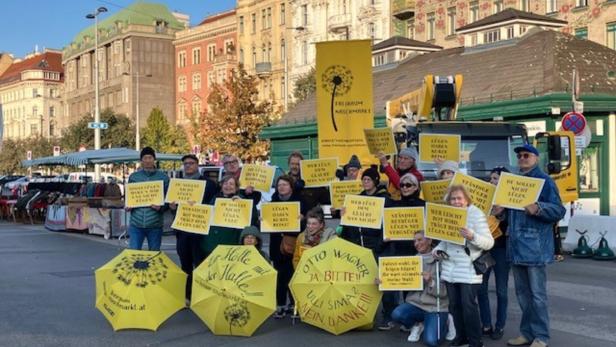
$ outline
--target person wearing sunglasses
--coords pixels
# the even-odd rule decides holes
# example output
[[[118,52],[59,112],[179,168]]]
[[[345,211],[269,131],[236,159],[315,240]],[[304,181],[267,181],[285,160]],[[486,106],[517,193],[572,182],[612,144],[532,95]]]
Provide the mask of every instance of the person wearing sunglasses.
[[[512,270],[515,284],[516,294],[522,313],[520,328],[521,335],[508,341],[508,345],[513,346],[529,345],[533,347],[545,347],[550,343],[548,305],[546,284],[547,280],[546,265],[554,262],[554,248],[553,229],[555,224],[564,217],[566,210],[562,204],[556,184],[548,175],[539,168],[539,151],[529,143],[514,149],[518,159],[519,174],[524,176],[543,179],[544,184],[537,202],[529,205],[523,210],[506,209],[508,216],[508,233],[507,256],[512,265]]]
[[[385,173],[389,180],[388,191],[393,199],[397,200],[400,195],[400,178],[408,173],[413,174],[417,179],[420,182],[424,180],[424,176],[417,168],[416,164],[419,156],[416,148],[412,146],[401,149],[398,154],[397,161],[397,167],[394,169],[390,164],[385,154],[381,152],[378,153],[377,157],[380,163],[380,172]]]

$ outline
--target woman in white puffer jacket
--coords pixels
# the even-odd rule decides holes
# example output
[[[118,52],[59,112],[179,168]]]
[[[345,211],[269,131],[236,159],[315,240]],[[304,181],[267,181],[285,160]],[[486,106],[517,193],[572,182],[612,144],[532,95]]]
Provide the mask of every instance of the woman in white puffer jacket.
[[[461,346],[467,344],[471,347],[479,347],[483,346],[481,338],[481,327],[477,299],[477,294],[482,282],[482,274],[477,274],[472,262],[479,257],[483,251],[491,249],[495,241],[490,232],[485,214],[477,207],[471,204],[471,199],[463,185],[451,185],[448,190],[445,200],[448,204],[457,207],[468,208],[466,227],[461,229],[460,234],[466,239],[465,246],[442,241],[433,251],[434,256],[443,260],[442,265],[441,279],[446,282],[449,301],[449,310],[454,319],[457,335],[450,346]]]

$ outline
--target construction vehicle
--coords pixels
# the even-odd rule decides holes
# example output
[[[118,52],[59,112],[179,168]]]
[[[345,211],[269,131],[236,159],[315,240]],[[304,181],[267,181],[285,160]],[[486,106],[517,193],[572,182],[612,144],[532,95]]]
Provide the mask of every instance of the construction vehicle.
[[[461,134],[461,157],[460,168],[462,172],[481,179],[487,179],[491,170],[500,165],[516,173],[517,159],[513,149],[529,142],[526,126],[515,122],[491,121],[457,121],[456,117],[462,89],[463,79],[462,75],[450,76],[440,76],[426,75],[420,88],[387,102],[386,107],[387,125],[393,129],[395,139],[399,147],[417,146],[419,133],[448,134]],[[540,153],[540,165],[554,180],[559,189],[563,203],[571,202],[578,199],[578,172],[575,148],[574,133],[566,131],[542,132],[535,135],[533,143]],[[429,179],[434,179],[436,175],[436,164],[419,162],[417,167]]]

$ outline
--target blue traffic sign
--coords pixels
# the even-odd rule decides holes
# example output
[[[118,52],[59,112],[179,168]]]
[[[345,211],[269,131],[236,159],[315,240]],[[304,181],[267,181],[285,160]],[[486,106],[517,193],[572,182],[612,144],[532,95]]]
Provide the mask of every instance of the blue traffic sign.
[[[88,128],[91,129],[108,129],[108,123],[104,122],[98,122],[100,123],[93,122],[89,122],[88,124]]]

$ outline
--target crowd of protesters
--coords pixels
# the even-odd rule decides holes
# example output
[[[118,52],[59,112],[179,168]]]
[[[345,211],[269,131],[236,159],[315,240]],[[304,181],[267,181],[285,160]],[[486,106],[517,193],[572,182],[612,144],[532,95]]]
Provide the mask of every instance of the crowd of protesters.
[[[538,167],[538,151],[531,144],[514,148],[518,161],[518,174],[545,180],[539,199],[521,211],[494,206],[489,216],[475,206],[466,188],[460,185],[450,185],[443,203],[468,210],[467,224],[459,231],[464,240],[464,245],[428,239],[422,231],[417,231],[413,241],[394,241],[383,238],[383,230],[349,226],[343,226],[336,229],[327,226],[322,206],[331,204],[327,187],[306,188],[301,175],[300,163],[304,158],[300,152],[292,152],[288,158],[288,172],[275,180],[271,202],[300,202],[301,233],[269,233],[269,252],[263,252],[264,238],[259,229],[260,222],[256,208],[263,196],[251,186],[240,189],[241,162],[235,155],[223,155],[223,177],[217,184],[199,174],[198,158],[190,153],[182,157],[184,179],[207,180],[204,198],[196,203],[213,204],[218,198],[252,199],[254,208],[251,225],[242,230],[212,226],[207,236],[177,231],[177,250],[182,268],[189,276],[185,298],[190,299],[190,277],[193,270],[219,245],[254,245],[266,259],[272,263],[278,274],[276,295],[277,307],[274,317],[280,319],[296,313],[288,284],[304,251],[337,236],[371,250],[376,258],[386,256],[422,256],[424,290],[407,292],[384,291],[378,330],[388,331],[399,324],[401,330],[410,331],[408,342],[422,341],[429,346],[437,346],[445,340],[452,346],[481,347],[484,335],[496,340],[503,338],[508,306],[507,290],[509,271],[513,273],[516,294],[522,313],[519,336],[506,342],[512,346],[545,347],[549,342],[549,323],[546,286],[546,265],[554,260],[553,227],[565,214],[555,182]],[[417,169],[418,154],[414,147],[400,149],[395,167],[383,153],[377,156],[381,166],[363,167],[356,155],[336,173],[340,180],[361,180],[362,190],[360,195],[385,199],[385,207],[422,207],[420,183],[425,180],[424,174]],[[178,205],[173,202],[166,205],[130,209],[131,215],[129,228],[130,248],[140,249],[147,238],[149,250],[160,250],[164,211],[168,209],[174,214]],[[155,166],[156,152],[147,146],[141,152],[141,169],[129,176],[129,183],[163,180],[165,192],[170,179]],[[458,163],[451,161],[437,162],[437,179],[451,179],[460,169]],[[496,287],[496,322],[492,324],[488,285],[492,271]],[[490,182],[496,185],[501,174],[509,171],[503,167],[495,167],[490,174]],[[343,209],[331,211],[333,217],[344,216]],[[381,174],[388,178],[387,186],[381,182]]]

